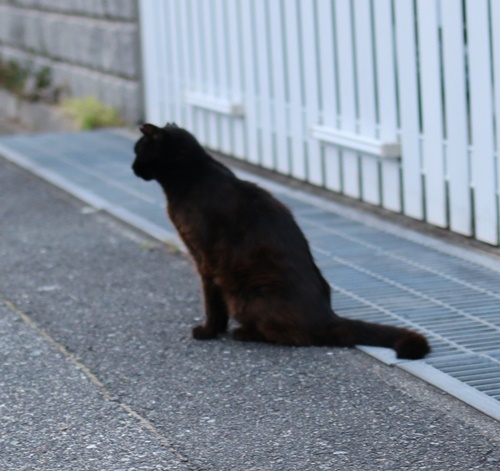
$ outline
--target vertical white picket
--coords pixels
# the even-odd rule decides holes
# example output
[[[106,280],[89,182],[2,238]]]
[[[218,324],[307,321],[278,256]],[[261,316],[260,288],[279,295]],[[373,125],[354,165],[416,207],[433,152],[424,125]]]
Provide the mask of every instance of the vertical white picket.
[[[471,160],[472,178],[474,193],[475,232],[478,239],[492,244],[498,244],[498,216],[496,207],[495,182],[494,147],[493,116],[493,102],[491,78],[490,46],[488,22],[488,0],[466,0],[467,15],[468,49],[470,106],[471,110],[473,151]]]
[[[450,226],[451,230],[467,235],[472,235],[470,192],[470,184],[468,150],[468,135],[464,44],[462,4],[460,0],[441,0],[442,37],[443,45],[443,64],[447,147],[446,145],[447,172],[449,187],[449,196]]]
[[[243,55],[245,86],[245,115],[247,151],[248,150],[247,158],[250,162],[259,163],[258,130],[257,120],[258,116],[255,69],[256,71],[254,44],[253,39],[254,35],[253,28],[253,21],[252,4],[251,0],[241,0],[241,5],[240,30],[243,36]]]
[[[205,70],[203,62],[203,40],[201,36],[201,7],[200,0],[188,0],[190,3],[191,32],[192,36],[190,55],[194,58],[193,78],[193,82],[196,92],[205,92]],[[192,107],[193,117],[194,118],[193,129],[200,142],[205,143],[207,142],[206,112],[196,107]]]
[[[272,118],[272,99],[270,85],[271,64],[269,56],[270,52],[269,49],[267,21],[268,21],[266,7],[267,0],[253,0],[255,12],[256,38],[256,45],[258,53],[258,93],[259,115],[259,132],[261,148],[261,164],[267,168],[274,168],[273,133]]]
[[[182,48],[182,53],[183,65],[180,78],[180,84],[179,91],[180,95],[179,99],[183,100],[185,111],[185,121],[183,124],[186,128],[192,132],[196,133],[194,126],[193,107],[185,104],[185,94],[190,91],[194,90],[196,86],[193,75],[193,59],[191,51],[192,47],[191,44],[193,35],[192,32],[192,22],[189,8],[189,0],[185,0],[184,2],[177,2],[179,18],[179,22],[181,26]]]
[[[340,121],[340,128],[344,131],[356,133],[357,129],[355,82],[355,70],[353,36],[352,25],[351,4],[350,0],[338,0],[336,3],[336,26],[338,47],[340,98],[340,108],[341,112]],[[348,150],[342,150],[342,190],[346,195],[358,198],[361,196],[359,168],[359,160],[356,152]]]
[[[371,0],[358,0],[354,3],[355,47],[357,70],[356,79],[359,114],[359,133],[370,138],[377,138],[375,83],[375,78],[373,46]],[[361,156],[361,192],[363,200],[373,204],[380,204],[379,162],[374,156]]]
[[[321,81],[321,103],[322,119],[321,124],[328,127],[338,128],[338,106],[336,93],[337,81],[335,62],[336,58],[335,41],[333,20],[334,14],[331,0],[318,0],[317,4],[318,12],[318,26],[319,50]],[[339,192],[341,190],[340,167],[339,149],[331,145],[324,145],[323,148],[324,159],[325,185],[328,189]]]
[[[497,212],[500,211],[500,2],[496,1],[491,3],[491,23],[493,55],[494,79],[495,101],[496,131],[496,169],[497,167],[496,184]],[[497,223],[499,235],[498,236],[500,239],[500,215],[499,213]]]
[[[285,69],[283,36],[284,32],[284,27],[282,11],[282,4],[281,0],[276,0],[269,3],[270,27],[271,54],[273,71],[272,75],[273,85],[273,111],[275,135],[276,169],[280,172],[286,174],[290,174],[290,166],[288,148],[288,138],[287,119],[286,73]]]
[[[394,2],[396,23],[397,65],[401,130],[404,214],[419,219],[423,219],[424,214],[422,202],[422,193],[420,159],[419,104],[416,61],[417,57],[415,39],[415,17],[413,7],[413,0],[398,0]]]
[[[424,188],[426,205],[426,222],[442,227],[447,227],[445,180],[444,171],[442,106],[439,39],[438,34],[438,3],[433,0],[419,0],[417,24],[418,24],[420,66],[420,80],[423,132],[422,153],[423,171],[425,178]]]
[[[317,31],[314,4],[308,0],[301,0],[299,4],[299,12],[301,24],[301,46],[303,58],[303,73],[305,100],[305,114],[307,126],[318,123],[320,118],[319,107],[319,83],[316,44],[316,37]],[[323,177],[323,169],[321,153],[321,145],[319,141],[315,139],[308,139],[305,151],[307,178],[310,183],[322,186],[324,182]]]
[[[158,102],[159,98],[158,64],[156,59],[157,51],[157,40],[158,42],[157,31],[154,21],[157,14],[156,9],[156,2],[141,0],[139,3],[139,9],[140,29],[142,49],[142,60],[145,106],[145,120],[155,123],[159,123],[160,121]]]
[[[151,59],[153,63],[152,81],[155,92],[154,101],[154,107],[155,111],[152,115],[150,120],[156,124],[161,124],[164,117],[163,111],[166,107],[165,98],[163,90],[163,84],[165,79],[163,63],[164,63],[161,46],[159,43],[161,39],[161,24],[159,17],[161,10],[161,5],[159,0],[153,0],[149,5],[149,15],[148,22],[145,28],[151,30],[155,34],[148,35],[150,42],[150,47]]]
[[[230,82],[231,90],[230,97],[232,101],[239,103],[243,103],[244,87],[244,78],[242,72],[242,59],[241,46],[242,40],[239,27],[240,9],[240,4],[233,0],[225,0],[224,6],[226,10],[228,19],[228,30],[230,73]],[[241,117],[233,118],[232,129],[232,155],[241,159],[245,158],[246,150],[244,121]]]
[[[286,37],[287,71],[289,88],[289,116],[291,140],[291,158],[292,175],[302,180],[306,178],[306,170],[304,156],[304,129],[301,76],[302,72],[301,67],[299,37],[298,12],[295,2],[285,0],[284,5]]]
[[[394,28],[393,29],[391,0],[378,0],[373,3],[374,12],[375,42],[377,89],[379,116],[379,137],[382,141],[393,142],[398,141],[398,133],[395,68],[393,40]],[[381,180],[382,204],[384,208],[398,212],[402,210],[401,197],[400,164],[397,160],[389,159],[382,159],[381,166]]]
[[[183,52],[185,39],[183,29],[181,13],[181,3],[173,1],[171,5],[172,21],[174,22],[175,38],[175,52],[177,72],[174,80],[177,104],[176,102],[177,109],[176,112],[177,117],[176,122],[179,126],[186,127],[187,123],[187,118],[186,114],[187,110],[187,106],[184,100],[184,96],[186,79],[186,70],[185,63],[187,59]]]
[[[171,114],[168,118],[168,121],[176,122],[178,125],[182,125],[182,93],[179,86],[180,64],[181,40],[175,10],[176,0],[168,0],[165,2],[166,16],[167,41],[168,57],[168,67],[169,71],[168,92],[171,97],[172,106],[171,107]]]
[[[215,43],[213,46],[216,52],[217,60],[216,66],[218,70],[216,74],[218,78],[217,82],[218,96],[227,101],[231,100],[231,93],[229,85],[229,75],[230,67],[228,61],[228,32],[226,27],[224,5],[224,0],[213,0],[214,19],[214,23],[212,27],[216,30],[214,31]],[[232,132],[231,121],[232,117],[223,115],[219,117],[219,148],[221,152],[227,153],[231,153],[231,136]]]
[[[213,2],[210,0],[202,0],[202,6],[201,10],[202,20],[203,51],[204,57],[204,66],[206,70],[206,85],[205,92],[209,97],[219,97],[219,89],[217,81],[218,69],[216,50],[214,42],[215,37],[214,24],[214,15]],[[211,111],[206,111],[207,124],[208,130],[206,145],[212,149],[219,150],[219,137],[220,115]]]
[[[157,59],[159,66],[160,72],[158,76],[160,81],[159,86],[159,92],[161,99],[160,120],[158,124],[163,126],[169,119],[172,113],[173,103],[173,99],[169,93],[170,79],[169,54],[168,45],[168,34],[166,24],[166,6],[165,2],[161,1],[157,3],[157,10],[155,19],[157,31],[158,31]]]

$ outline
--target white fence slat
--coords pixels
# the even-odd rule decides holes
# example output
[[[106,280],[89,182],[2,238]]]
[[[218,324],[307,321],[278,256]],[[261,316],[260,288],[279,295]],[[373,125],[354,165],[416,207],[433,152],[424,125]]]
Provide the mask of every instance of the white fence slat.
[[[182,54],[183,58],[183,64],[180,81],[180,98],[184,103],[185,115],[185,121],[183,124],[186,128],[192,132],[195,132],[193,118],[193,111],[192,107],[185,104],[184,99],[185,93],[190,91],[195,88],[195,83],[193,79],[193,74],[192,65],[193,61],[190,42],[192,41],[192,27],[191,16],[189,13],[189,0],[178,3],[178,17],[181,27]]]
[[[169,79],[168,93],[170,94],[172,103],[171,110],[172,115],[168,117],[168,121],[176,122],[178,125],[182,125],[182,114],[183,98],[182,90],[179,83],[180,75],[180,65],[181,39],[176,14],[176,0],[167,0],[165,4],[167,20],[166,24],[168,29],[167,36]]]
[[[163,94],[164,105],[162,112],[162,119],[160,123],[162,126],[169,120],[173,111],[173,104],[174,98],[172,97],[170,88],[171,84],[170,58],[169,41],[169,36],[167,5],[165,2],[161,2],[158,11],[158,17],[157,21],[159,21],[161,30],[161,45],[158,50],[160,55],[158,59],[161,67],[162,67],[162,77],[160,85],[162,96]]]
[[[143,46],[142,51],[142,60],[145,103],[145,119],[154,123],[160,123],[158,100],[160,94],[156,60],[157,50],[155,46],[157,39],[157,28],[154,22],[156,11],[155,12],[156,2],[142,0],[139,4],[139,12],[141,41]]]
[[[173,105],[173,99],[170,93],[170,78],[169,61],[168,38],[168,30],[166,21],[167,17],[166,4],[162,1],[160,1],[157,9],[155,21],[157,22],[160,33],[160,39],[158,47],[158,56],[157,58],[160,70],[161,71],[159,75],[160,82],[159,86],[161,99],[162,103],[162,107],[160,111],[161,119],[159,124],[163,126],[167,121],[172,113]]]
[[[218,96],[230,101],[231,97],[228,74],[230,69],[228,62],[228,33],[225,22],[225,11],[224,0],[213,0],[213,7],[215,19],[214,24],[216,40],[216,48],[218,76],[217,86]],[[229,154],[231,150],[232,118],[227,116],[219,116],[219,148],[221,152]]]
[[[206,92],[205,87],[205,80],[204,75],[205,73],[203,61],[203,40],[201,36],[201,7],[200,0],[189,0],[191,8],[190,11],[190,16],[192,20],[191,35],[192,33],[191,52],[194,62],[194,82],[196,89],[191,91],[201,92],[202,93]],[[207,132],[206,121],[206,111],[194,107],[193,112],[194,123],[193,130],[201,143],[207,143],[206,130]]]
[[[165,75],[163,47],[159,45],[156,47],[152,48],[153,54],[153,60],[155,64],[156,72],[154,77],[156,92],[157,90],[157,111],[154,117],[158,124],[163,124],[165,110],[168,105],[165,98],[164,85],[166,79]],[[161,2],[158,0],[153,0],[152,5],[152,10],[150,19],[150,23],[154,25],[152,29],[156,31],[156,40],[160,42],[163,38],[164,28],[158,12],[162,9]]]
[[[179,2],[172,1],[170,9],[172,17],[171,22],[175,23],[173,29],[175,33],[173,37],[175,50],[174,52],[176,64],[176,73],[174,77],[174,87],[176,95],[176,122],[179,126],[186,127],[187,122],[186,118],[187,106],[184,100],[185,82],[185,64],[186,58],[183,54],[184,45],[183,28],[180,14],[181,12],[181,6]]]
[[[376,113],[375,80],[373,49],[371,5],[371,0],[357,0],[354,4],[355,46],[357,69],[356,77],[359,108],[359,134],[372,138],[377,138]],[[379,160],[370,156],[361,155],[361,173],[362,197],[364,201],[374,204],[380,204]]]
[[[455,231],[467,235],[472,235],[470,192],[470,183],[468,149],[468,134],[465,67],[464,53],[463,16],[461,2],[456,0],[441,0],[441,8],[443,51],[443,63],[447,145],[446,149],[447,159],[447,173],[449,184],[449,192],[450,228]]]
[[[215,36],[214,19],[214,12],[212,0],[201,0],[202,28],[204,64],[206,74],[206,94],[209,96],[219,97],[219,93],[217,81],[218,68],[215,44],[214,43]],[[205,144],[212,149],[216,150],[220,150],[219,141],[219,127],[220,115],[207,110],[206,115],[208,131],[207,140]]]
[[[444,171],[443,138],[442,108],[439,41],[437,9],[438,3],[433,0],[419,0],[417,4],[418,10],[418,27],[420,66],[420,79],[423,133],[422,151],[423,169],[425,180],[424,188],[426,204],[426,221],[441,227],[447,227],[446,202]]]
[[[375,46],[377,65],[376,69],[377,79],[377,92],[379,107],[379,137],[382,141],[391,142],[398,141],[397,105],[396,96],[395,63],[394,57],[392,13],[391,0],[378,0],[373,3],[374,12]],[[393,160],[381,160],[381,180],[382,202],[384,208],[399,212],[402,208],[401,201],[400,162]]]
[[[289,114],[292,160],[291,158],[292,171],[292,175],[303,180],[306,178],[306,171],[304,157],[304,131],[302,97],[301,71],[299,39],[298,12],[295,3],[290,1],[284,1],[285,18],[286,40],[286,53],[288,70],[287,73],[289,88]]]
[[[500,2],[496,1],[491,2],[491,25],[492,37],[494,77],[495,103],[496,129],[496,147],[497,167],[496,186],[497,210],[500,211]],[[500,239],[500,219],[497,222],[499,235],[498,236]],[[500,218],[500,213],[497,217]]]
[[[286,76],[284,56],[284,46],[283,42],[284,28],[282,5],[281,1],[273,1],[269,3],[269,9],[271,29],[270,33],[271,49],[273,72],[272,74],[274,98],[273,103],[273,111],[276,147],[276,170],[285,174],[290,174],[290,168],[288,142],[287,115]]]
[[[318,68],[316,50],[316,35],[315,10],[309,0],[301,0],[299,4],[299,8],[301,24],[301,45],[303,60],[303,74],[305,98],[305,114],[307,126],[318,123],[320,118],[319,109],[319,105]],[[306,143],[307,173],[307,178],[310,183],[317,185],[323,185],[323,169],[321,151],[321,145],[319,141],[309,138]]]
[[[417,71],[416,62],[415,27],[415,22],[413,6],[413,0],[399,0],[394,2],[396,22],[397,64],[401,128],[402,158],[403,188],[404,214],[419,219],[423,219],[422,191],[420,161],[420,140],[419,117]]]
[[[332,2],[329,0],[317,0],[318,18],[318,27],[320,71],[321,78],[322,116],[320,124],[330,127],[338,128],[338,123],[337,108],[338,106],[336,93],[337,83],[335,64],[336,57]],[[341,190],[340,167],[339,149],[330,145],[323,145],[322,147],[324,158],[325,186],[329,189],[339,192]]]
[[[498,244],[498,226],[495,191],[495,169],[493,156],[494,152],[493,111],[493,99],[491,85],[490,47],[488,21],[488,0],[467,0],[468,51],[470,83],[470,103],[471,111],[473,151],[471,160],[472,178],[474,191],[475,228],[477,239],[494,244]]]
[[[204,53],[203,48],[204,40],[202,36],[202,9],[201,0],[189,0],[191,4],[191,9],[192,27],[191,31],[193,36],[192,45],[192,54],[194,58],[194,83],[196,84],[194,92],[206,94],[206,69],[204,63]],[[195,126],[197,137],[201,143],[206,144],[207,140],[207,120],[206,111],[198,107],[193,107],[193,113],[195,120]]]
[[[258,88],[259,94],[258,98],[259,112],[259,118],[261,154],[261,162],[264,167],[271,169],[275,167],[274,161],[273,138],[273,128],[271,119],[272,107],[272,99],[270,87],[270,81],[271,66],[269,56],[269,49],[267,25],[267,15],[266,6],[267,0],[253,0],[255,11],[255,24],[257,28],[255,32],[258,55]]]
[[[230,97],[233,102],[242,103],[244,92],[243,90],[244,86],[242,70],[242,60],[241,45],[242,41],[240,33],[239,23],[240,17],[240,4],[233,0],[225,0],[225,6],[228,18],[229,32],[228,38],[229,42],[230,71],[231,83],[231,93]],[[233,119],[232,130],[232,154],[241,159],[245,158],[246,153],[245,132],[245,124],[242,118]]]
[[[259,162],[257,111],[257,102],[255,78],[255,68],[254,59],[256,55],[254,52],[252,20],[252,5],[250,0],[240,0],[241,6],[240,29],[243,35],[243,54],[245,85],[245,111],[246,139],[248,152],[247,159],[254,164]]]
[[[335,14],[338,46],[339,73],[340,103],[341,114],[340,119],[340,130],[356,133],[357,131],[356,100],[355,91],[354,52],[351,9],[351,4],[350,0],[338,0],[336,3],[336,10]],[[342,150],[342,188],[344,193],[358,199],[361,195],[359,177],[359,161],[358,156],[355,152],[347,150]]]

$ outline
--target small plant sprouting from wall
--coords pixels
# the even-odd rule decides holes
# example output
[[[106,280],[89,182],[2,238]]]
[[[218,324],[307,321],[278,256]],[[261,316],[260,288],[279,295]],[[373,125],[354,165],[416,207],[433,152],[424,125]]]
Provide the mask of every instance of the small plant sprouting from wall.
[[[62,108],[66,115],[73,119],[76,123],[77,129],[86,130],[105,127],[117,127],[125,125],[117,110],[104,104],[93,97],[85,98],[73,98],[65,100],[62,104]]]
[[[32,63],[22,64],[13,60],[3,60],[0,56],[0,87],[21,98],[29,101],[36,102],[41,101],[49,103],[57,103],[61,89],[53,87],[52,82],[52,73],[50,67],[35,68]]]
[[[52,83],[52,70],[46,66],[39,69],[34,75],[35,85],[37,89],[46,89],[50,87]]]
[[[27,68],[24,67],[12,60],[4,61],[0,57],[0,86],[17,95],[22,93],[28,74]]]

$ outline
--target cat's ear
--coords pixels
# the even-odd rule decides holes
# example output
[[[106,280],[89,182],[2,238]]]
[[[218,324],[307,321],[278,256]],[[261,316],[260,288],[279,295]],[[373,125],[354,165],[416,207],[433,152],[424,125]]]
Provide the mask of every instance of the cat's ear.
[[[152,137],[160,131],[160,128],[152,124],[147,123],[140,125],[140,130],[144,136]]]
[[[177,124],[173,122],[172,123],[168,122],[167,121],[165,128],[179,128]]]

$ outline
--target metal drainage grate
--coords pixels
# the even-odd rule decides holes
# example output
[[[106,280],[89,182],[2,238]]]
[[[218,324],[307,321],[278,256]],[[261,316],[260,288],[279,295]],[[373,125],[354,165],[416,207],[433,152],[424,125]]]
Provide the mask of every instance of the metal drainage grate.
[[[391,350],[373,347],[359,348],[389,364],[395,365],[443,389],[500,421],[500,263],[494,259],[456,247],[341,206],[243,172],[237,172],[244,178],[255,181],[272,192],[291,208],[309,240],[316,260],[333,289],[333,305],[339,314],[358,319],[410,327],[427,335],[434,349],[428,359],[417,361],[398,361]],[[178,241],[173,228],[165,219],[163,194],[156,185],[149,185],[135,178],[130,170],[133,138],[114,131],[98,131],[81,133],[1,137],[0,144],[1,154],[91,204],[104,209],[160,239]]]

